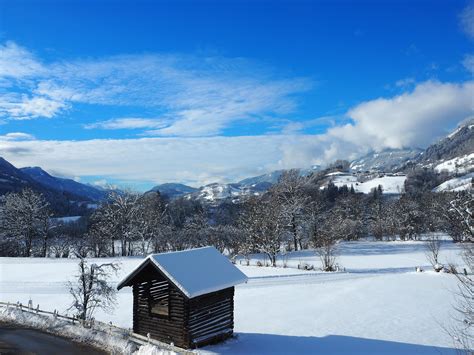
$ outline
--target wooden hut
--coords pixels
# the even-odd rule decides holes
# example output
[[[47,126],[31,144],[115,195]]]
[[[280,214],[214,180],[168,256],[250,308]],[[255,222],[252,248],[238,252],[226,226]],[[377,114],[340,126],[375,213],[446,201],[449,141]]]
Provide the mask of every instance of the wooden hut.
[[[205,247],[190,250],[150,255],[116,287],[120,290],[124,286],[133,286],[133,332],[146,336],[148,332],[152,338],[184,348],[193,348],[219,342],[233,335],[234,315],[234,286],[247,281],[247,277],[214,247]]]

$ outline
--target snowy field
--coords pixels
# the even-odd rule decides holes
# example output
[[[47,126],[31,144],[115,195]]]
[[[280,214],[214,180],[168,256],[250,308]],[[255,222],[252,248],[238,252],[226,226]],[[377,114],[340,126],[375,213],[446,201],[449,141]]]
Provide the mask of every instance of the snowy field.
[[[330,273],[297,270],[296,266],[302,262],[319,267],[319,258],[311,251],[290,253],[279,260],[279,265],[287,264],[287,268],[279,267],[275,268],[255,266],[257,259],[263,262],[262,256],[253,256],[250,266],[238,266],[250,278],[248,283],[237,287],[235,297],[235,330],[237,337],[223,344],[208,347],[200,351],[205,353],[243,354],[455,354],[452,342],[442,327],[450,327],[454,314],[452,309],[455,299],[453,293],[456,289],[456,279],[451,275],[431,272],[424,254],[424,242],[345,242],[339,246],[340,255],[338,263],[346,272]],[[0,258],[0,300],[27,303],[30,298],[43,309],[56,309],[62,313],[66,312],[70,299],[65,283],[76,273],[76,261],[72,259]],[[113,314],[97,313],[98,319],[131,328],[132,320],[132,295],[129,287],[119,291],[117,308]],[[461,263],[458,246],[444,240],[441,255],[442,263]],[[121,272],[113,279],[116,284],[140,262],[142,258],[115,258],[121,265]],[[427,272],[415,273],[416,266],[422,266]],[[111,259],[96,259],[100,263]]]
[[[355,192],[367,194],[381,185],[384,193],[389,194],[399,194],[404,191],[404,184],[407,176],[386,176],[374,178],[370,180],[363,182],[359,182],[357,177],[353,175],[341,174],[339,175],[334,175],[334,178],[331,179],[335,186],[340,187],[346,186],[349,188],[352,186],[354,188]]]

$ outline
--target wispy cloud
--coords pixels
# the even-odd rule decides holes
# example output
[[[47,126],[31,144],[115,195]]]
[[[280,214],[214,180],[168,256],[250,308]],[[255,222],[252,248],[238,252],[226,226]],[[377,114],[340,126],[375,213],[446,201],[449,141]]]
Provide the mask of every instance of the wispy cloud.
[[[40,75],[45,75],[47,71],[46,69],[31,52],[11,41],[9,41],[4,44],[0,44],[0,78],[6,78],[18,80],[26,80],[29,78],[36,77]]]
[[[463,30],[470,38],[474,39],[474,1],[470,1],[470,3],[464,8],[459,17],[460,19],[460,23]]]
[[[415,84],[416,84],[416,80],[413,78],[409,77],[407,78],[401,79],[396,81],[395,84],[396,87],[406,88],[411,86]]]
[[[474,74],[474,55],[466,55],[464,58],[462,63],[466,70],[470,72],[473,76]]]
[[[242,58],[204,57],[153,54],[141,55],[125,55],[84,60],[57,61],[52,63],[44,63],[27,50],[12,42],[8,42],[0,48],[0,64],[4,66],[0,73],[2,96],[0,100],[0,116],[12,119],[52,118],[78,103],[93,105],[138,106],[157,112],[162,119],[159,123],[138,119],[131,120],[117,119],[90,124],[86,128],[114,129],[124,127],[147,128],[147,135],[172,136],[204,136],[220,134],[228,125],[238,121],[249,121],[286,114],[295,110],[297,103],[294,95],[307,90],[312,86],[308,79],[276,76],[268,70]]]
[[[97,129],[97,128],[110,130],[127,129],[161,128],[165,127],[167,123],[163,120],[156,119],[138,118],[121,118],[115,119],[106,120],[84,125],[84,128],[89,129]]]
[[[33,140],[36,138],[32,135],[27,133],[19,132],[12,132],[4,135],[0,135],[0,141],[24,141]]]

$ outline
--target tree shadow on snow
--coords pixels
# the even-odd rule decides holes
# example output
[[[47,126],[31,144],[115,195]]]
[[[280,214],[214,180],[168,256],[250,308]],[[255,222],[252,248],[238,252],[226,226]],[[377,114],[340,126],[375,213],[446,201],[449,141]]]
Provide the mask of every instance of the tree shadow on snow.
[[[403,343],[382,340],[368,339],[347,336],[331,335],[322,337],[287,336],[281,335],[250,333],[236,333],[236,336],[222,344],[208,347],[204,349],[214,352],[225,354],[326,354],[330,355],[335,354],[380,355],[382,354],[387,355],[403,354],[412,355],[455,355],[457,351],[453,348],[449,348]]]

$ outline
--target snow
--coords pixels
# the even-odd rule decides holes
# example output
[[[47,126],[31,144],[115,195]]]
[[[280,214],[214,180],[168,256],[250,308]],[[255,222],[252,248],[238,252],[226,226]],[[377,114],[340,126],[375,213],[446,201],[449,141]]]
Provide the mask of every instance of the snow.
[[[65,217],[50,218],[53,223],[60,223],[67,224],[75,222],[79,220],[82,216],[67,216]]]
[[[142,346],[137,350],[139,351],[134,352],[134,355],[173,355],[177,354],[173,351],[165,350],[160,349],[155,346],[147,344]]]
[[[384,242],[361,241],[339,243],[338,248],[339,257],[337,261],[347,272],[327,273],[316,271],[303,271],[295,268],[299,263],[305,262],[319,268],[321,263],[313,250],[288,253],[284,258],[288,267],[256,267],[256,261],[265,259],[262,255],[252,255],[251,266],[237,265],[249,278],[248,283],[237,286],[235,292],[235,338],[224,343],[203,348],[200,352],[224,354],[368,354],[454,354],[452,340],[443,328],[453,325],[455,297],[457,282],[453,275],[433,272],[425,256],[425,241],[406,241]],[[0,258],[0,300],[27,303],[29,297],[43,309],[57,310],[64,314],[71,302],[65,283],[77,273],[77,260],[70,259],[14,258]],[[132,292],[127,287],[118,292],[117,306],[112,315],[99,311],[95,318],[127,328],[132,326]],[[462,264],[459,254],[461,248],[444,237],[440,254],[440,263],[446,265],[450,263]],[[90,259],[97,263],[121,261],[121,272],[111,281],[115,283],[133,270],[143,258],[130,257],[122,258]],[[415,273],[416,266],[420,267],[426,272]],[[278,266],[283,266],[283,257],[278,260]]]
[[[359,184],[359,185],[354,187],[357,192],[361,192],[366,194],[370,193],[372,189],[376,188],[380,185],[382,185],[383,193],[390,194],[398,194],[402,193],[404,189],[404,184],[407,176],[383,176],[385,177],[375,178],[367,181]]]
[[[435,192],[450,191],[459,191],[468,190],[472,188],[472,178],[474,178],[474,172],[473,172],[460,177],[453,178],[441,184],[434,189]]]
[[[329,173],[325,176],[336,176],[341,175],[345,176],[349,174],[343,172],[337,171]]]
[[[205,294],[221,290],[247,281],[247,277],[214,247],[205,247],[182,251],[156,254],[150,255],[129,275],[118,285],[118,289],[126,285],[144,265],[150,261],[172,281],[187,297],[192,298]]]
[[[352,185],[356,192],[367,194],[371,192],[372,189],[376,188],[382,184],[383,192],[387,194],[400,194],[404,189],[404,184],[407,176],[386,176],[374,178],[370,180],[363,182],[359,182],[357,177],[352,175],[339,175],[331,181],[338,187],[341,187],[345,185],[350,188]]]
[[[460,173],[467,172],[474,167],[474,153],[473,153],[451,159],[439,164],[434,169],[439,172],[445,170],[449,172],[456,172]]]
[[[461,126],[457,128],[446,137],[451,138],[453,137],[465,127],[461,125]],[[473,129],[474,127],[474,125],[470,125],[466,127],[468,127],[468,129]]]
[[[49,316],[39,314],[34,314],[20,310],[12,306],[0,308],[0,321],[19,323],[23,325],[49,333],[71,339],[77,342],[89,344],[108,351],[111,353],[119,353],[130,354],[136,346],[127,340],[127,335],[124,333],[113,333],[108,329],[102,329],[98,327],[95,329],[84,328],[76,323],[74,326],[71,322],[59,318],[55,319]]]

